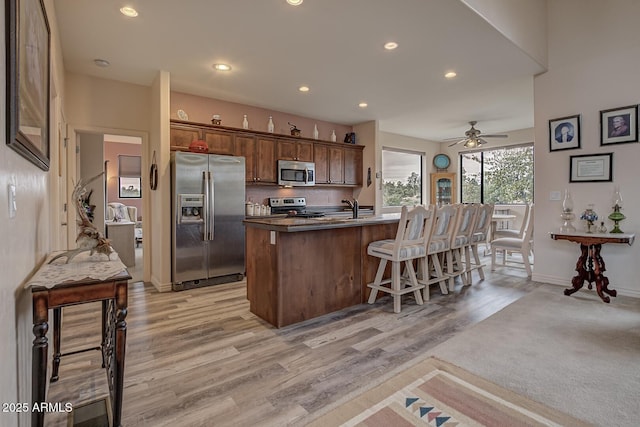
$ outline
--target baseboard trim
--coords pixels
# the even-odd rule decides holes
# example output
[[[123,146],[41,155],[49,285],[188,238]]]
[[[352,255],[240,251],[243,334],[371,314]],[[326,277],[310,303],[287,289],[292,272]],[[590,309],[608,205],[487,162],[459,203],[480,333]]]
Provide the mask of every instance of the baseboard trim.
[[[565,288],[571,288],[571,278],[553,276],[549,276],[538,274],[534,272],[532,276],[533,281],[551,284],[561,286]],[[614,289],[618,292],[618,295],[627,296],[636,298],[640,298],[640,290],[636,289],[630,289],[610,283],[609,288]],[[585,283],[585,285],[582,289],[588,290]],[[595,284],[594,288],[593,292],[595,292]]]

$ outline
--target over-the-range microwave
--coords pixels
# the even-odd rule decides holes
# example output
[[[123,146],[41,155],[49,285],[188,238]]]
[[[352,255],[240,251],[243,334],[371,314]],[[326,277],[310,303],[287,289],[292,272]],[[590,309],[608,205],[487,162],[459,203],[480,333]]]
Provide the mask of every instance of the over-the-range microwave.
[[[315,185],[315,163],[311,162],[292,161],[284,160],[278,160],[278,184],[285,186],[311,186]]]

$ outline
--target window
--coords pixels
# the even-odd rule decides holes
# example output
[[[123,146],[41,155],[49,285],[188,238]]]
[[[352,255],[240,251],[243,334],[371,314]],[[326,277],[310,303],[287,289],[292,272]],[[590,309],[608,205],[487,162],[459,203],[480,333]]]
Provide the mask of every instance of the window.
[[[527,145],[476,152],[466,152],[460,154],[461,174],[461,199],[463,203],[523,204],[533,202],[533,145]]]
[[[141,156],[136,156],[118,155],[119,165],[119,198],[141,198]]]
[[[382,153],[382,174],[383,188],[382,207],[397,207],[405,205],[413,205],[422,204],[423,197],[422,184],[423,181],[422,176],[423,154],[420,153],[383,148]]]

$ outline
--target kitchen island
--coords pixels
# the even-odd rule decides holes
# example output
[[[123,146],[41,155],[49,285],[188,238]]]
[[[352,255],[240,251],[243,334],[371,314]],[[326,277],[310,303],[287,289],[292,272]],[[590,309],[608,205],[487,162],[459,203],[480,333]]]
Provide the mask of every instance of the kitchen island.
[[[367,256],[367,246],[372,241],[395,238],[400,214],[385,214],[357,219],[328,217],[316,218],[298,218],[292,217],[269,219],[245,219],[247,295],[250,302],[250,311],[275,326],[281,327],[307,320],[367,301],[369,294],[367,283],[373,282],[379,259]]]

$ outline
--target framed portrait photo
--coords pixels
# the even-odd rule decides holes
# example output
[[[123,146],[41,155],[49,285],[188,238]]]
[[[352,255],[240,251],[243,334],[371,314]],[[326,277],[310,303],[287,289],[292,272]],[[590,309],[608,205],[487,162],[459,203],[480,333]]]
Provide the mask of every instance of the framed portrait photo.
[[[612,159],[613,153],[605,153],[601,154],[570,156],[570,182],[608,182],[612,181]]]
[[[634,142],[638,142],[638,105],[629,106],[600,111],[601,139],[601,146],[611,144]]]
[[[550,151],[554,151],[570,149],[577,149],[581,147],[580,122],[580,115],[571,116],[549,120],[549,145]]]
[[[50,160],[49,110],[50,98],[50,29],[43,0],[8,0],[5,2],[7,15],[6,28],[7,63],[7,133],[6,144],[43,170],[48,171]]]

